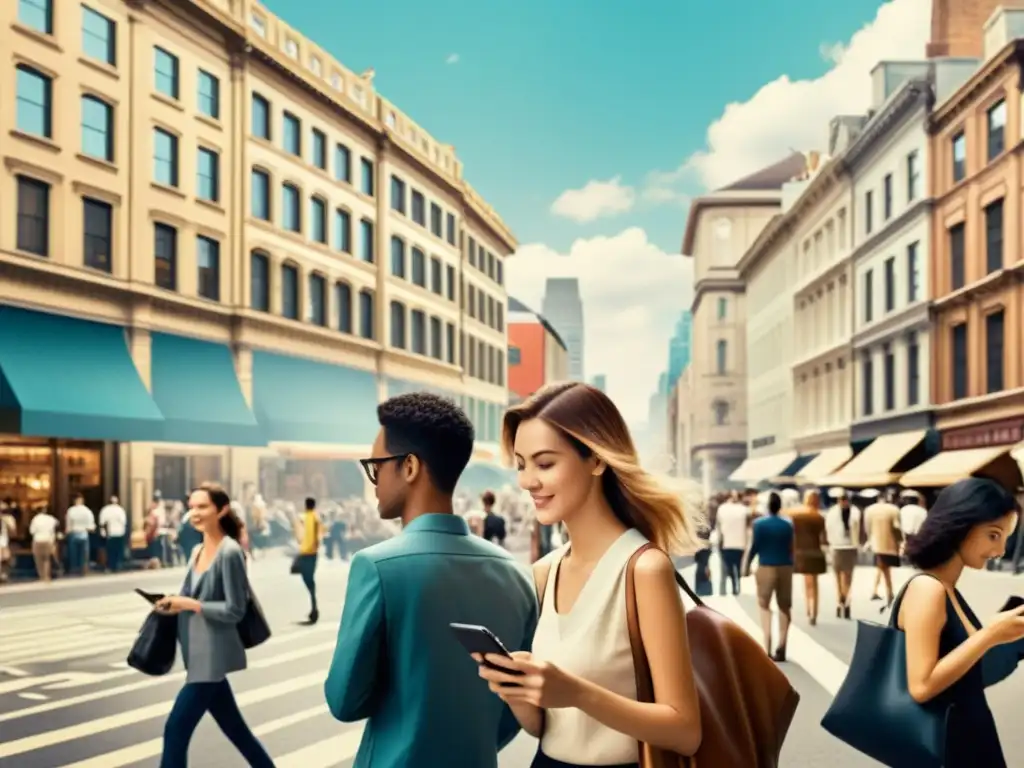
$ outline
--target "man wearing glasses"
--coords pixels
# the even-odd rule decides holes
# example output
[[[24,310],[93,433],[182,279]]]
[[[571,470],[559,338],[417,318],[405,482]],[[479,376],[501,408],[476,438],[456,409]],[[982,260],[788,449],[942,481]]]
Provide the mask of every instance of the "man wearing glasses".
[[[513,739],[520,728],[508,708],[480,681],[477,666],[448,626],[452,623],[484,625],[510,648],[530,648],[539,612],[531,576],[507,551],[470,534],[466,522],[453,513],[453,491],[473,451],[474,430],[465,413],[451,401],[425,392],[392,397],[378,406],[379,432],[369,458],[360,461],[376,492],[381,518],[402,520],[403,534],[358,552],[352,559],[337,644],[324,690],[329,709],[339,721],[352,722],[368,718],[354,768],[496,768],[498,751]]]

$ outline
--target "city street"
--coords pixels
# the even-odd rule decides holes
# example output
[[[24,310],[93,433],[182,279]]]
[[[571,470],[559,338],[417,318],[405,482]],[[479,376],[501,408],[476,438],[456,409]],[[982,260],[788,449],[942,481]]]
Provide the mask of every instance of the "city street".
[[[32,584],[6,587],[0,593],[0,762],[7,768],[108,768],[157,765],[163,722],[183,677],[178,671],[164,678],[147,678],[125,667],[124,657],[149,607],[131,589],[172,590],[179,585],[181,570],[67,581],[47,586]],[[323,561],[318,573],[323,614],[320,624],[311,628],[297,625],[306,611],[306,597],[299,579],[288,575],[288,559],[275,554],[254,564],[251,576],[275,632],[273,639],[250,654],[250,669],[232,677],[242,710],[281,768],[322,768],[351,765],[362,728],[336,723],[325,710],[321,688],[334,643],[347,569],[338,561]],[[827,735],[818,725],[831,696],[841,682],[852,651],[856,624],[835,619],[832,581],[822,578],[822,617],[813,629],[803,620],[802,585],[796,586],[795,625],[789,644],[790,662],[783,667],[803,697],[784,752],[783,766],[828,765],[833,768],[874,765]],[[1024,677],[1019,676],[989,690],[1007,754],[1024,751],[1024,732],[1015,727],[1013,703],[1024,697]],[[1011,575],[971,572],[962,591],[982,617],[997,609],[1010,593],[1023,591]],[[200,768],[241,765],[240,759],[208,717],[201,725],[192,747],[192,764]],[[713,605],[756,635],[757,611],[749,579],[740,597],[712,598]],[[879,603],[869,601],[873,571],[861,568],[856,578],[855,618],[877,620]],[[523,735],[502,754],[501,768],[528,766],[536,745]]]

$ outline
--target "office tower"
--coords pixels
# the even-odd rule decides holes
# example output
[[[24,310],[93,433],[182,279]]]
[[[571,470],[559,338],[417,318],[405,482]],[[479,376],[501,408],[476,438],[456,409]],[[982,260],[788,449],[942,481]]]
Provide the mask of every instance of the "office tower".
[[[569,376],[571,380],[584,381],[584,311],[579,289],[579,281],[575,278],[547,278],[545,292],[542,304],[542,314],[552,325],[565,342],[569,352]]]

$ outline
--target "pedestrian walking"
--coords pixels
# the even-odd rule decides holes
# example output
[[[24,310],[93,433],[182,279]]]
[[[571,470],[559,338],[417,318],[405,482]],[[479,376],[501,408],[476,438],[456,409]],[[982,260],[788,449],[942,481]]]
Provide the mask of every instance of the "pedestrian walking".
[[[32,553],[35,567],[39,578],[43,583],[51,582],[53,561],[57,552],[57,544],[59,521],[44,508],[40,508],[32,518],[29,527],[29,532],[32,542]]]
[[[738,595],[740,590],[740,580],[743,557],[748,545],[748,536],[752,518],[749,507],[741,502],[738,492],[730,492],[726,501],[719,504],[715,515],[717,536],[719,546],[722,569],[720,579],[720,594],[727,595],[727,585],[731,590],[731,594]]]
[[[836,579],[837,597],[836,615],[840,618],[851,619],[850,598],[853,578],[861,545],[862,533],[862,516],[859,507],[852,505],[850,499],[844,489],[836,487],[829,490],[828,494],[835,502],[828,510],[825,516],[825,535],[831,553],[832,567]]]
[[[120,504],[117,496],[111,496],[108,504],[101,508],[98,518],[98,523],[103,537],[106,554],[106,564],[108,572],[115,573],[120,571],[124,560],[128,519],[126,511]]]
[[[490,491],[486,491],[481,498],[485,516],[483,523],[483,538],[499,546],[504,547],[507,534],[506,519],[502,516],[495,513],[494,508],[496,501],[494,493]]]
[[[805,604],[809,625],[816,626],[819,610],[819,577],[827,571],[827,562],[824,548],[828,545],[825,530],[825,520],[820,511],[820,496],[816,488],[805,492],[802,505],[790,511],[789,516],[794,528],[794,572],[803,576],[805,595]]]
[[[776,662],[785,662],[789,627],[791,622],[792,588],[794,568],[794,526],[790,520],[780,515],[782,504],[780,495],[773,491],[768,494],[766,515],[755,520],[752,527],[751,544],[746,556],[744,572],[748,574],[754,558],[758,560],[756,576],[757,593],[765,650]],[[773,595],[779,612],[779,630],[778,645],[772,651],[772,619],[771,602]]]
[[[189,567],[179,594],[166,596],[156,604],[156,611],[178,615],[178,636],[186,671],[186,682],[178,694],[165,724],[160,768],[187,768],[188,748],[196,727],[207,711],[252,768],[273,768],[273,761],[246,723],[239,709],[227,676],[247,667],[246,652],[237,627],[245,615],[249,597],[245,555],[238,541],[243,524],[231,508],[229,495],[221,487],[210,484],[196,489],[189,497],[189,518],[193,526],[202,533],[202,542],[191,555]]]
[[[874,553],[877,571],[872,600],[880,600],[879,587],[884,583],[885,593],[885,603],[883,610],[891,606],[894,598],[891,569],[900,566],[901,534],[899,522],[900,518],[900,509],[892,502],[893,491],[882,493],[872,490],[872,494],[880,500],[867,507],[864,513],[864,523],[869,547]],[[870,491],[862,491],[862,495],[867,495]]]
[[[67,545],[68,572],[86,576],[90,561],[90,535],[96,531],[96,519],[91,509],[85,505],[83,496],[79,494],[74,497],[74,504],[67,510],[65,518],[65,530]]]
[[[322,524],[316,509],[316,498],[306,497],[304,504],[304,510],[298,523],[299,547],[294,563],[293,570],[299,574],[308,592],[310,600],[310,612],[303,625],[315,625],[319,618],[315,578],[319,550],[322,537]]]

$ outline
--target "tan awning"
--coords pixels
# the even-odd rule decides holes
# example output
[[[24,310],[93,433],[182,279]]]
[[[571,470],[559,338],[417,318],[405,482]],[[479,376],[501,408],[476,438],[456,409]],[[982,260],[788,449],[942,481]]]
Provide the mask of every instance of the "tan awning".
[[[889,485],[896,481],[900,475],[892,472],[892,468],[921,443],[927,434],[927,429],[880,436],[839,471],[821,481],[822,485],[837,486],[848,488],[866,488]]]
[[[1021,471],[1017,460],[1012,453],[1017,447],[1015,445],[954,450],[942,452],[901,476],[900,484],[906,487],[919,488],[944,487],[964,478],[974,475],[990,477],[996,480],[1009,483],[1011,487],[1016,484],[1014,473]]]
[[[853,454],[852,448],[848,445],[824,449],[798,472],[795,479],[798,484],[808,483],[817,485],[821,479],[831,474],[848,461]]]
[[[757,457],[747,458],[729,477],[729,481],[736,482],[757,483],[777,475],[797,458],[797,451],[787,451],[780,453]]]

